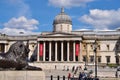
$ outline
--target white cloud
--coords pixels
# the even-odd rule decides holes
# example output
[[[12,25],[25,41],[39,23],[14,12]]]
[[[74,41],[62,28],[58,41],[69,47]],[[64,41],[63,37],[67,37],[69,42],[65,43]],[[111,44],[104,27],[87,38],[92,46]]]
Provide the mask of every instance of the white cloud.
[[[82,15],[84,16],[80,17],[80,21],[93,26],[97,29],[105,29],[103,30],[108,29],[115,29],[120,26],[120,9],[116,10],[104,10],[94,9],[89,11],[91,12],[87,15]]]
[[[5,22],[3,26],[5,27],[2,29],[0,29],[0,32],[6,34],[12,35],[15,34],[19,34],[21,32],[25,33],[23,34],[27,34],[34,33],[31,31],[38,29],[38,26],[39,22],[37,20],[33,19],[27,19],[26,17],[22,16],[18,18],[14,18],[10,19],[6,24]]]
[[[74,31],[90,31],[92,29],[86,29],[82,28],[84,29],[77,29]]]
[[[2,34],[13,35],[29,35],[40,34],[40,32],[34,32],[22,29],[9,28],[2,28],[4,29],[0,29],[0,31]]]
[[[49,0],[49,4],[57,7],[62,7],[63,6],[68,8],[73,7],[84,6],[86,3],[94,1],[95,0]]]
[[[9,28],[21,29],[28,30],[34,30],[38,28],[37,25],[40,23],[38,21],[34,19],[29,19],[29,21],[26,17],[22,16],[18,18],[13,18],[8,21],[8,22],[4,24],[4,27]]]

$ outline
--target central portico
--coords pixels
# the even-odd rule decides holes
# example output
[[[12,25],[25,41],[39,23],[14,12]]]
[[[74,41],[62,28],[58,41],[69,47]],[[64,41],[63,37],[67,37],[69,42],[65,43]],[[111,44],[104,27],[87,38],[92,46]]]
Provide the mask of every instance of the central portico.
[[[70,31],[72,31],[72,22],[71,17],[67,15],[64,11],[64,8],[61,8],[61,12],[57,15],[53,21],[53,32],[41,32],[43,33],[39,36],[38,37],[38,41],[37,39],[38,43],[37,44],[38,48],[37,61],[41,61],[45,62],[49,61],[50,62],[54,61],[55,62],[74,62],[79,61],[77,62],[82,62],[81,42],[82,40],[81,36],[77,34],[74,34]]]
[[[81,51],[82,51],[80,45],[81,47],[81,40],[80,36],[74,34],[60,33],[52,33],[54,34],[49,34],[40,36],[38,39],[38,54],[39,56],[37,57],[37,61],[57,61],[55,62],[62,61],[60,62],[65,61],[81,61],[82,56]]]

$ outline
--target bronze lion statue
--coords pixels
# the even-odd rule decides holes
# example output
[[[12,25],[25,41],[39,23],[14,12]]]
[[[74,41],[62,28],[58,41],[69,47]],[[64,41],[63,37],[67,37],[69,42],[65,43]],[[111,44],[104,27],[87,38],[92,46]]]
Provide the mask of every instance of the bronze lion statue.
[[[19,41],[11,45],[8,51],[9,52],[4,53],[0,53],[0,70],[43,70],[40,68],[28,65],[27,59],[29,52],[30,51],[28,47],[28,42],[26,45],[21,41]]]

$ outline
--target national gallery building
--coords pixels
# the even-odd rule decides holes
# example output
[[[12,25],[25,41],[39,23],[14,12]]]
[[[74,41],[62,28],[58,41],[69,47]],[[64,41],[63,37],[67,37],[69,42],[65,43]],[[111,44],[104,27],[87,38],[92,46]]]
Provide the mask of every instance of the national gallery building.
[[[29,64],[39,66],[43,68],[53,68],[53,66],[57,66],[58,64],[58,67],[64,66],[68,66],[71,67],[75,65],[77,66],[80,65],[84,65],[86,61],[88,65],[89,64],[94,64],[95,60],[95,53],[94,48],[95,50],[95,45],[97,45],[96,53],[97,59],[97,64],[120,64],[120,30],[108,31],[100,31],[86,30],[76,31],[72,31],[72,20],[70,16],[65,13],[63,8],[62,8],[60,13],[57,15],[53,21],[53,31],[51,32],[42,32],[41,34],[37,35],[27,35],[13,36],[9,36],[1,33],[0,36],[0,52],[6,52],[8,51],[10,46],[17,41],[24,41],[24,43],[30,42],[29,43],[30,52],[29,55],[29,59],[30,59],[35,62]],[[32,59],[31,57],[32,55]]]

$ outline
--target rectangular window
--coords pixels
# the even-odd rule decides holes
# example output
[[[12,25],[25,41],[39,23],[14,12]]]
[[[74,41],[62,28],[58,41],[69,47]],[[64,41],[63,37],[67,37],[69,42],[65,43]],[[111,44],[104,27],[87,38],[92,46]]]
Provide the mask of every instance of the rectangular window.
[[[99,44],[98,46],[98,50],[101,50],[101,48]]]
[[[86,56],[83,56],[83,60],[85,63],[86,59]]]
[[[86,48],[86,45],[83,45],[85,51]]]
[[[118,55],[115,56],[116,64],[120,65],[119,64],[120,60],[120,56]]]
[[[91,49],[93,49],[93,45],[91,45]]]
[[[106,60],[107,64],[110,63],[110,56],[106,56]]]
[[[107,46],[107,50],[109,50],[109,45],[105,45]]]
[[[5,49],[5,44],[2,44],[1,42],[0,47],[0,53],[4,53]]]
[[[100,64],[101,60],[101,56],[98,56],[98,61]]]
[[[90,56],[90,62],[94,62],[94,56]]]

